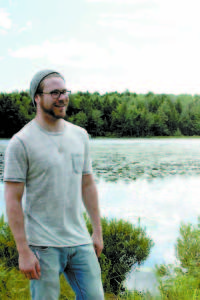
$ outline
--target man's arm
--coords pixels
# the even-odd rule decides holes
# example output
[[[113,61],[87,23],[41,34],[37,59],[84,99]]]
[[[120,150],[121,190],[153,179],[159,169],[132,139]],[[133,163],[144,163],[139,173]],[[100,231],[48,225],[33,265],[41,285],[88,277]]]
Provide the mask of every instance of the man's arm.
[[[5,192],[6,208],[8,219],[9,225],[11,229],[15,239],[18,252],[20,253],[21,251],[25,250],[29,247],[28,246],[25,235],[24,226],[24,220],[23,215],[22,206],[21,202],[24,190],[24,183],[22,182],[5,182],[4,188]]]
[[[4,188],[5,192],[6,208],[8,218],[8,222],[14,237],[19,255],[19,268],[21,272],[25,274],[27,278],[32,279],[39,279],[40,273],[40,268],[38,260],[30,249],[27,242],[25,234],[24,221],[23,211],[22,206],[22,198],[24,190],[24,182],[5,182]]]
[[[100,214],[98,202],[98,197],[96,185],[92,174],[86,174],[82,176],[82,191],[83,201],[90,217],[93,229],[93,234],[92,236],[95,249],[98,257],[99,257],[103,249],[103,241]]]

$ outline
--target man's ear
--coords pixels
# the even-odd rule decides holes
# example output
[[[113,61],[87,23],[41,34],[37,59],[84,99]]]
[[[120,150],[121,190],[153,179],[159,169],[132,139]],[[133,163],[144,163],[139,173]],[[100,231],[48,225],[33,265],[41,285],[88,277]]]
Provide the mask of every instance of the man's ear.
[[[35,102],[35,107],[36,105],[37,103],[38,105],[40,98],[40,97],[37,93],[34,98]]]

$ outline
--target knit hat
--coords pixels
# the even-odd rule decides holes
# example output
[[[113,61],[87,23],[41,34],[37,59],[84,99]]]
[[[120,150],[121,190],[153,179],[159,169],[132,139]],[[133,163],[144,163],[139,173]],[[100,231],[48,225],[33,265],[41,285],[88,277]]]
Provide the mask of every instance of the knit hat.
[[[38,72],[37,72],[32,79],[30,85],[30,95],[32,99],[33,104],[35,107],[35,99],[34,101],[35,94],[40,83],[44,78],[51,74],[55,73],[59,75],[60,75],[60,76],[64,81],[64,79],[63,75],[56,71],[52,70],[43,70]]]

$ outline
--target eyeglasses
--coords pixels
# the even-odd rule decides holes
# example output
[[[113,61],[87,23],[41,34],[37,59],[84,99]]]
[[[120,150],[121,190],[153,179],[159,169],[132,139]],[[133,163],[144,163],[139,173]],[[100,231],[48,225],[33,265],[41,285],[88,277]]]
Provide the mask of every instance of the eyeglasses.
[[[61,95],[61,94],[67,97],[69,97],[69,96],[71,93],[71,91],[67,90],[59,91],[61,90],[53,90],[53,91],[46,93],[48,92],[43,92],[39,94],[47,94],[51,95],[53,99],[59,99]]]

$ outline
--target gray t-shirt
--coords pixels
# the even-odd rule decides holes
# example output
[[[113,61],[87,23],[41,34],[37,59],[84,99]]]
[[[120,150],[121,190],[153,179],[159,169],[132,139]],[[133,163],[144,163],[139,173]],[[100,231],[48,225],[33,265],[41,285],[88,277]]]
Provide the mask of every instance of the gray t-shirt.
[[[89,153],[89,141],[87,132],[80,127],[65,121],[65,128],[63,132],[56,133],[49,132],[40,127],[36,121],[32,120],[16,134],[11,139],[5,153],[4,181],[25,182],[25,190],[23,200],[23,204],[26,236],[29,244],[60,247],[65,246],[73,246],[92,243],[92,241],[86,226],[83,215],[82,188],[82,175],[92,173],[91,163]]]

